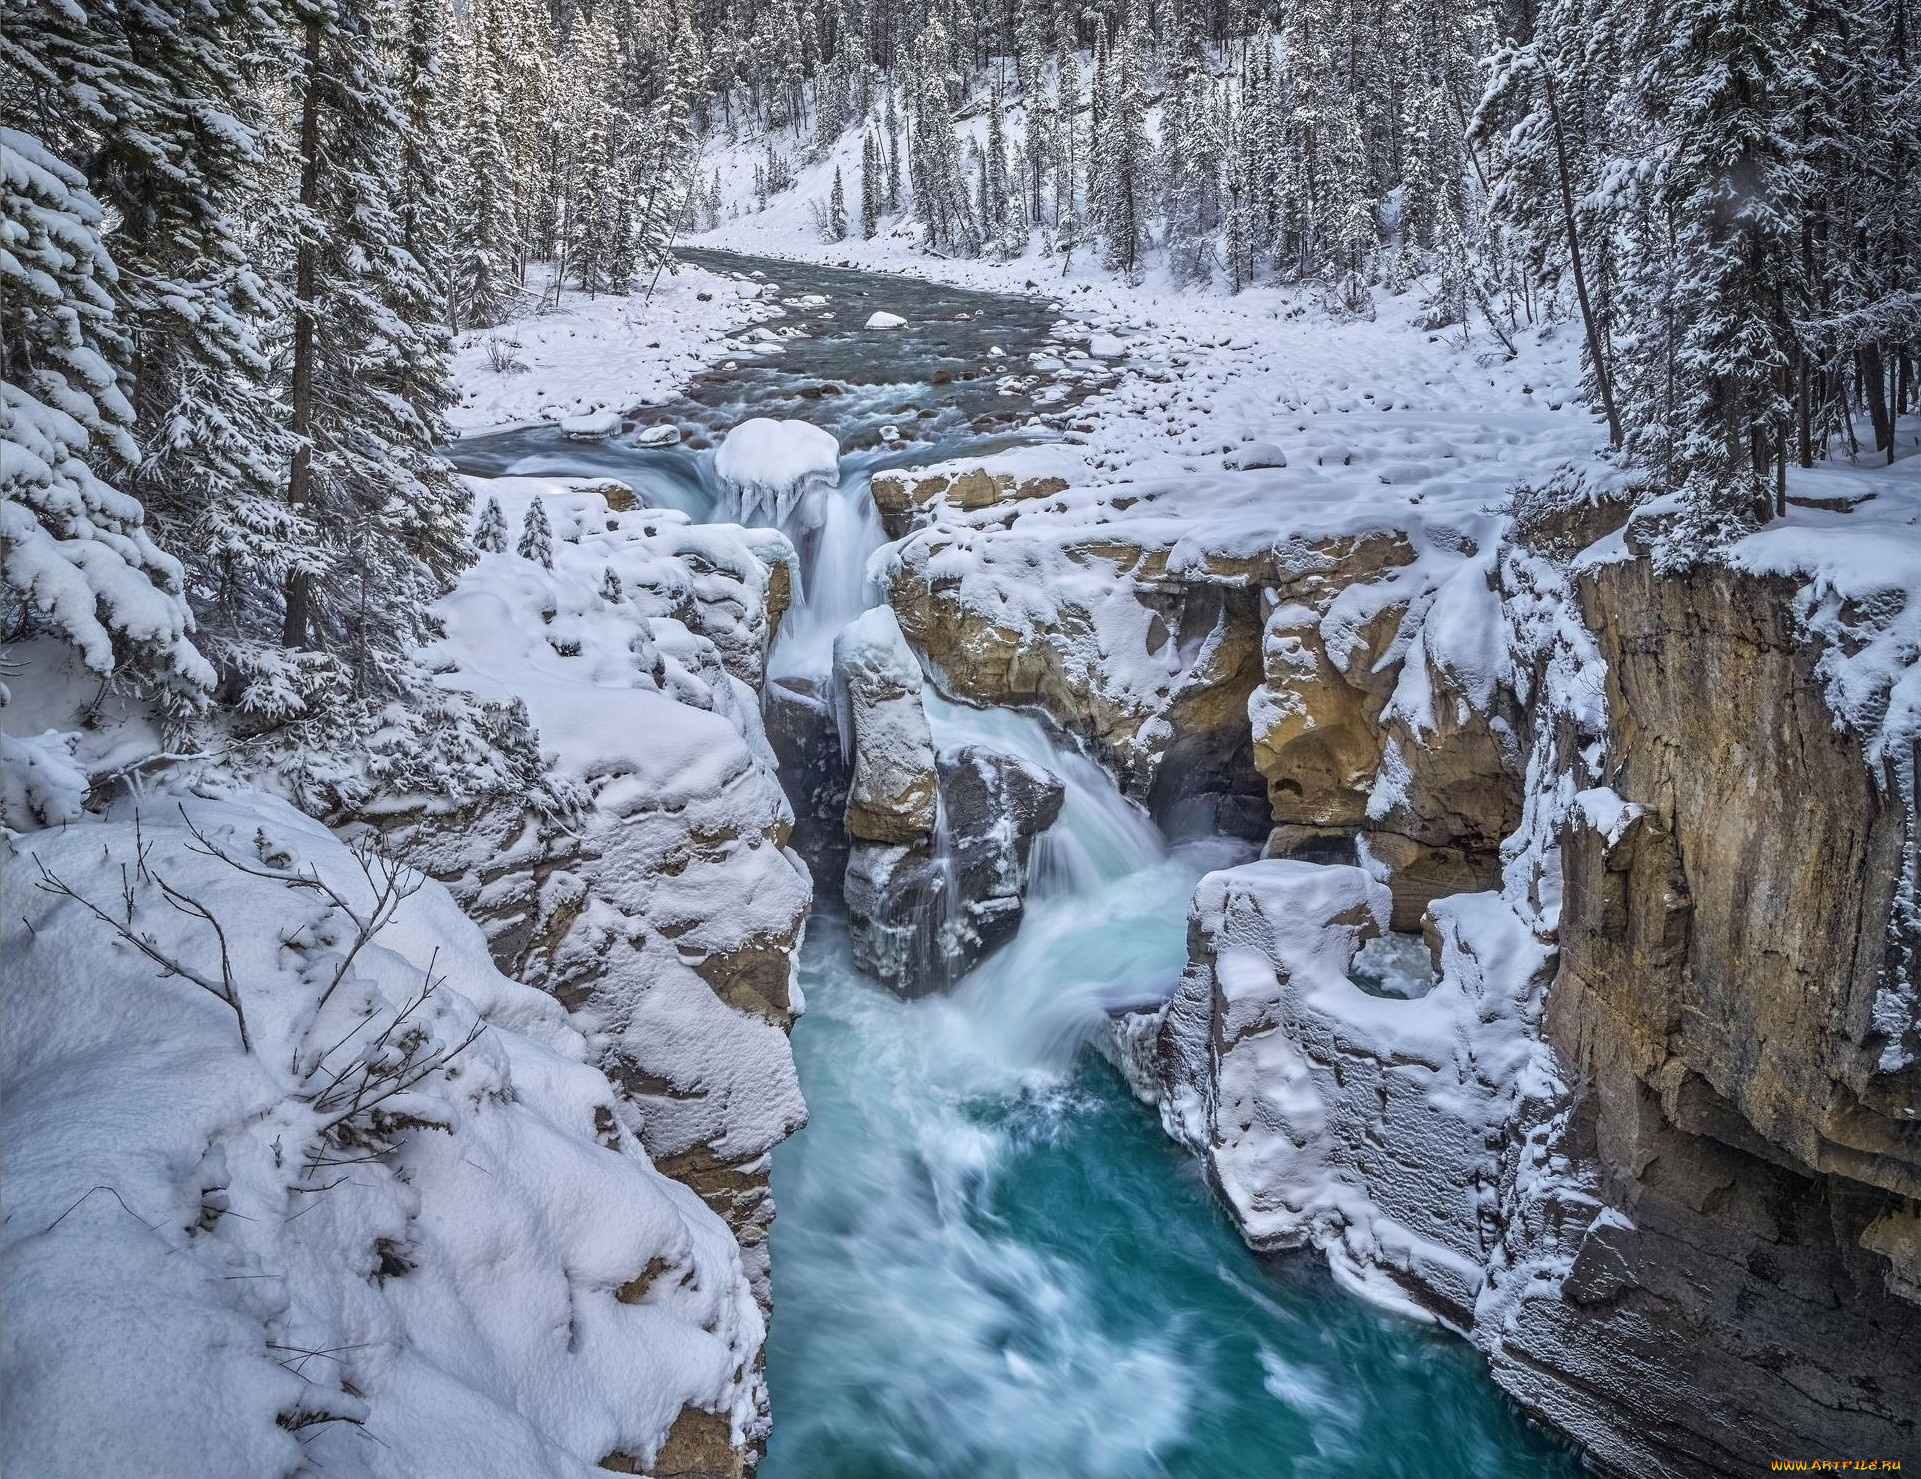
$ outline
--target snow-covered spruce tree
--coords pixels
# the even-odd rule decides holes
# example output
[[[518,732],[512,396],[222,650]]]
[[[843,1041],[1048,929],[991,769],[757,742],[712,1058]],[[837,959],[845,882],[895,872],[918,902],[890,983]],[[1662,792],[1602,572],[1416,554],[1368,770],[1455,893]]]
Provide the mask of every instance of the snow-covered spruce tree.
[[[1790,376],[1799,352],[1793,321],[1806,314],[1811,294],[1800,237],[1812,180],[1804,159],[1799,113],[1816,101],[1799,42],[1807,7],[1792,0],[1679,0],[1642,39],[1643,68],[1635,83],[1651,121],[1668,143],[1661,173],[1673,228],[1676,399],[1673,411],[1675,480],[1689,511],[1677,541],[1681,555],[1715,544],[1784,502],[1789,433],[1794,419]]]
[[[1214,239],[1224,145],[1199,35],[1191,30],[1184,36],[1170,70],[1163,101],[1160,158],[1161,203],[1170,269],[1176,283],[1204,283],[1210,279],[1215,262]]]
[[[473,537],[474,548],[480,553],[504,553],[507,547],[508,531],[503,511],[497,498],[489,496],[478,520]]]
[[[153,538],[183,561],[203,649],[230,676],[251,643],[275,644],[264,614],[291,565],[312,557],[316,534],[279,496],[287,455],[286,415],[262,341],[262,328],[279,310],[245,231],[259,217],[272,143],[263,137],[260,100],[243,75],[243,58],[284,59],[284,9],[274,0],[158,0],[138,7],[35,6],[0,30],[0,109],[31,111],[69,162],[84,169],[111,222],[115,273],[108,287],[130,350],[118,366],[140,452],[113,480],[143,503]]]
[[[1105,61],[1106,96],[1101,99],[1094,137],[1090,211],[1101,237],[1103,265],[1132,279],[1139,272],[1147,245],[1152,162],[1146,124],[1147,90],[1141,47],[1139,15],[1124,21],[1110,58]]]
[[[950,43],[937,15],[923,31],[915,60],[918,83],[912,126],[910,164],[915,210],[931,247],[964,256],[978,256],[982,245],[981,228],[972,205],[965,166],[953,123],[954,99],[948,70]]]
[[[872,239],[877,233],[885,186],[881,158],[881,148],[875,135],[870,131],[864,135],[861,174],[861,234],[864,239]]]
[[[289,652],[303,655],[295,668],[263,673],[242,707],[318,718],[341,705],[414,692],[423,681],[409,651],[432,627],[427,608],[471,557],[465,529],[466,491],[436,450],[447,435],[442,413],[452,399],[435,322],[432,283],[406,248],[394,201],[407,120],[391,67],[390,12],[373,0],[320,0],[305,11],[294,100],[300,142],[295,180],[299,210],[289,213],[293,311],[287,333],[288,395],[296,444],[288,481],[288,501],[319,528],[329,556],[324,564],[293,570],[286,582],[282,640]]]
[[[901,207],[900,122],[894,99],[894,91],[891,86],[887,89],[884,113],[884,126],[886,137],[886,208],[889,214],[899,214]]]
[[[534,561],[547,568],[552,568],[553,549],[552,530],[543,500],[536,496],[530,503],[516,551],[518,557]]]
[[[1617,233],[1621,192],[1596,189],[1603,170],[1582,121],[1600,117],[1610,81],[1595,67],[1607,50],[1589,44],[1586,33],[1592,20],[1586,0],[1554,0],[1540,11],[1534,36],[1525,44],[1500,48],[1491,60],[1489,83],[1473,124],[1475,139],[1489,147],[1493,178],[1490,206],[1522,248],[1534,278],[1552,288],[1566,275],[1583,328],[1590,399],[1602,408],[1612,445],[1623,443],[1623,428],[1614,390],[1611,318],[1594,269],[1603,268]],[[1449,322],[1466,320],[1466,280],[1472,266],[1458,259],[1459,225],[1445,218],[1446,202],[1432,201],[1444,243],[1440,316]],[[1424,169],[1415,177],[1422,188],[1412,199],[1426,211],[1435,192]]]
[[[843,178],[840,168],[836,166],[833,174],[826,220],[826,232],[828,240],[837,242],[845,240],[848,234],[848,219]]]
[[[102,212],[77,173],[27,133],[0,126],[0,338],[0,582],[0,616],[10,642],[44,631],[71,643],[88,668],[103,676],[121,673],[147,681],[178,700],[197,702],[214,675],[190,641],[191,625],[180,566],[157,547],[144,526],[141,504],[105,479],[132,470],[138,454],[128,431],[134,413],[116,382],[130,347],[114,321],[114,270],[101,239]]]
[[[638,183],[632,237],[636,271],[657,272],[670,261],[673,243],[698,180],[698,154],[692,130],[693,110],[702,86],[701,50],[686,11],[682,11],[658,69],[661,78],[659,96],[649,105],[642,105],[636,79],[630,79],[627,93],[637,114],[644,110],[645,124],[634,137],[632,178]]]
[[[480,27],[486,11],[477,9],[472,42],[465,50],[466,71],[460,136],[462,193],[458,209],[449,315],[450,326],[457,330],[495,326],[509,318],[519,297],[519,217],[513,168],[503,135],[494,51]]]
[[[1027,246],[1026,220],[1018,190],[1010,172],[1001,94],[997,90],[991,93],[983,161],[981,227],[984,240],[991,242],[1001,258],[1020,256]]]

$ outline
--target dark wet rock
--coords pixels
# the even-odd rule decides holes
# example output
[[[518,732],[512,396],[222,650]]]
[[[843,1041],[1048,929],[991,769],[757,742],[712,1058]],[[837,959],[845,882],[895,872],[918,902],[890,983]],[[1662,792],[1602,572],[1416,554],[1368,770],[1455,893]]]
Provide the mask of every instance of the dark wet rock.
[[[945,990],[993,950],[1013,939],[1021,920],[1034,840],[1058,818],[1064,798],[1063,783],[1041,767],[981,747],[966,747],[938,761],[942,827],[931,842],[909,846],[854,843],[845,870],[845,894],[856,963],[903,996],[916,997]]]
[[[848,839],[844,819],[853,770],[841,746],[830,686],[826,680],[787,677],[774,680],[766,690],[763,707],[767,737],[780,764],[780,778],[796,816],[790,844],[813,873],[817,898],[836,896],[848,861]]]

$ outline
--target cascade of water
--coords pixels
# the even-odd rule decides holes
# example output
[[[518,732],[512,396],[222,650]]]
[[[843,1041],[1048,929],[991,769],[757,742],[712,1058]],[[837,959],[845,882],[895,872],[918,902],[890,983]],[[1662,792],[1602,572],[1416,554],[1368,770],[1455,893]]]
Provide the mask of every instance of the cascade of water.
[[[854,970],[843,921],[823,910],[811,921],[800,967],[808,1008],[793,1032],[812,1123],[774,1152],[776,1306],[767,1355],[775,1423],[764,1479],[975,1479],[1514,1473],[1572,1475],[1569,1455],[1519,1424],[1463,1344],[1342,1296],[1315,1259],[1262,1263],[1245,1249],[1188,1162],[1084,1047],[1111,1013],[1163,999],[1184,968],[1186,906],[1202,873],[1246,857],[1244,845],[1220,839],[1168,844],[1103,771],[1028,715],[951,704],[927,695],[938,750],[979,744],[1045,766],[1067,787],[1060,820],[1038,841],[1021,932],[945,994],[904,1002]],[[903,402],[934,402],[913,449],[843,455],[839,483],[788,530],[802,555],[802,585],[770,664],[777,674],[826,673],[835,633],[875,600],[865,568],[884,538],[867,486],[875,466],[935,460],[985,445],[971,430],[995,382],[971,380],[968,405],[929,395],[936,364],[975,361],[991,341],[1026,356],[1041,346],[1050,313],[1003,299],[991,320],[957,327],[948,289],[866,279],[917,324],[945,324],[939,343],[912,331],[793,340],[785,357],[710,378],[702,400],[675,413],[718,431],[752,415],[820,415],[842,445],[868,446],[881,418],[907,423]],[[711,454],[618,447],[556,449],[519,433],[467,448],[462,464],[476,471],[607,472],[701,519],[726,508]],[[866,313],[850,275],[767,264],[770,273],[841,295],[834,324],[858,326]],[[848,390],[823,402],[825,379]]]

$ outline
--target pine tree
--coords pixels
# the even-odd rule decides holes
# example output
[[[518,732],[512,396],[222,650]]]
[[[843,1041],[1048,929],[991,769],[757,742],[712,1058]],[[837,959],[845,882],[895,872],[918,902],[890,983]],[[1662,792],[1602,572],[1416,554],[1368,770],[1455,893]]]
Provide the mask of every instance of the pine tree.
[[[884,116],[887,161],[886,168],[886,209],[891,214],[898,214],[901,209],[900,123],[894,100],[893,90],[890,86],[887,93]]]
[[[536,496],[531,502],[523,523],[523,530],[515,551],[520,558],[532,560],[547,568],[552,569],[552,534],[551,525],[542,499]]]
[[[504,553],[507,547],[507,528],[503,511],[496,497],[490,496],[482,511],[473,536],[474,549],[482,553]]]
[[[841,169],[836,165],[833,176],[827,218],[829,240],[838,242],[846,239],[848,232],[848,220],[843,179]]]
[[[20,104],[19,120],[29,132],[47,126],[113,218],[114,273],[104,281],[131,351],[118,365],[140,453],[111,479],[143,504],[153,539],[181,555],[204,647],[222,668],[230,667],[228,648],[248,624],[258,592],[277,589],[288,563],[305,558],[316,535],[280,498],[279,481],[291,448],[261,328],[279,312],[274,291],[256,262],[241,223],[259,218],[269,151],[259,99],[242,65],[249,55],[268,68],[284,64],[283,12],[273,0],[156,0],[136,7],[35,5],[0,29],[0,70],[31,88],[0,88],[0,122]]]
[[[290,219],[294,274],[288,395],[296,440],[287,500],[321,530],[328,557],[289,572],[281,637],[291,658],[254,671],[243,709],[313,713],[346,697],[374,700],[417,689],[422,680],[409,651],[432,626],[427,608],[471,556],[466,534],[465,489],[436,450],[448,437],[442,414],[452,398],[439,343],[429,328],[435,312],[432,285],[406,250],[393,196],[408,125],[389,67],[388,11],[361,0],[336,0],[306,20],[297,97],[300,143],[296,183],[300,208]]]
[[[864,239],[873,239],[877,233],[883,194],[885,186],[882,177],[881,148],[875,135],[871,131],[864,135],[861,177],[861,234]]]
[[[1104,266],[1131,278],[1138,272],[1147,243],[1147,218],[1151,164],[1145,118],[1147,99],[1138,16],[1124,22],[1111,59],[1103,66],[1106,96],[1100,99],[1094,142],[1094,185],[1090,186],[1090,205],[1102,241]]]
[[[0,606],[10,629],[48,631],[74,646],[87,668],[102,675],[124,672],[194,702],[214,675],[193,644],[181,568],[147,534],[141,504],[102,477],[131,471],[138,455],[129,432],[134,410],[116,383],[131,347],[114,320],[114,270],[102,240],[102,211],[76,172],[24,132],[0,128],[0,320],[0,533],[4,533]]]

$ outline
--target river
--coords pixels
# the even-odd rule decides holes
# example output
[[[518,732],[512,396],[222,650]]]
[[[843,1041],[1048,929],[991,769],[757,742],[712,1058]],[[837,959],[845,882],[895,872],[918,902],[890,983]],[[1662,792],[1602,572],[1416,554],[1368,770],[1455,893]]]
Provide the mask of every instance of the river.
[[[904,1002],[853,970],[843,925],[828,905],[816,910],[800,962],[807,1007],[792,1036],[812,1122],[774,1153],[774,1314],[766,1366],[775,1424],[764,1479],[1105,1479],[1110,1476],[1486,1476],[1555,1479],[1582,1471],[1572,1448],[1525,1420],[1458,1337],[1364,1303],[1338,1288],[1316,1253],[1256,1255],[1244,1246],[1197,1171],[1090,1045],[1110,1009],[1164,997],[1183,968],[1187,901],[1202,873],[1246,858],[1245,844],[1214,838],[1169,845],[1094,763],[1062,749],[1033,718],[949,704],[928,698],[940,748],[978,742],[1041,761],[1068,783],[1066,808],[1037,851],[1034,894],[1019,936],[944,996]],[[564,442],[552,429],[467,438],[452,453],[465,472],[608,475],[702,519],[724,505],[708,447],[750,415],[808,420],[834,433],[843,447],[841,484],[821,525],[802,534],[805,595],[771,660],[776,672],[821,672],[836,629],[876,598],[862,572],[882,536],[866,489],[873,472],[988,450],[1018,436],[1048,435],[1078,397],[1116,372],[1050,337],[1057,311],[1043,300],[967,292],[911,280],[698,251],[699,265],[763,277],[787,312],[671,405],[647,408],[636,425],[671,418],[690,434],[676,449],[642,450],[627,435],[595,446]],[[905,329],[864,330],[875,309],[905,316]]]

